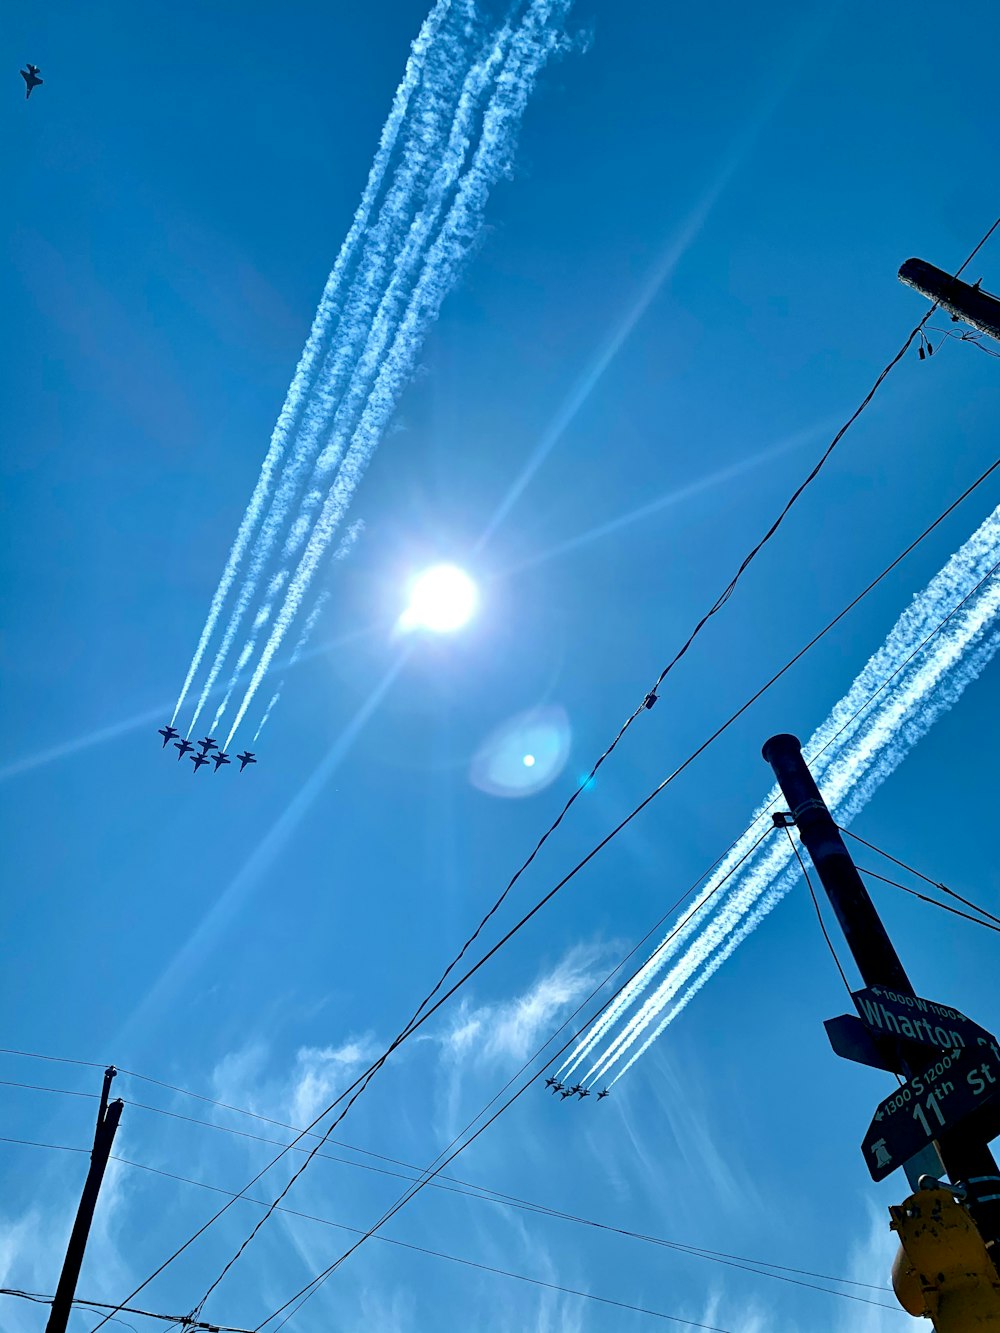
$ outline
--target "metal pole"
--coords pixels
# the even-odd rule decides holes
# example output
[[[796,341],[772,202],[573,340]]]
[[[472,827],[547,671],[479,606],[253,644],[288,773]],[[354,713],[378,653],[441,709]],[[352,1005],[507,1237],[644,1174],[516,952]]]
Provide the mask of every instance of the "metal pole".
[[[763,758],[770,764],[829,899],[866,986],[883,986],[906,995],[916,994],[802,754],[800,742],[794,735],[781,734],[771,737],[762,748]],[[991,1254],[1000,1244],[1000,1169],[975,1123],[967,1121],[938,1139],[939,1157],[953,1182],[963,1181],[969,1184],[969,1207]],[[921,1154],[906,1165],[913,1186],[922,1172],[934,1173]],[[903,1065],[907,1077],[921,1071]]]
[[[885,985],[903,994],[914,995],[914,990],[839,831],[801,754],[800,742],[794,735],[780,734],[768,739],[763,748],[763,756],[770,765],[792,813],[802,841],[809,853],[866,985]]]
[[[66,1333],[87,1242],[101,1186],[124,1105],[120,1098],[108,1104],[108,1099],[111,1083],[117,1072],[113,1066],[105,1071],[90,1166],[69,1240],[61,1274],[46,1327],[46,1333]]]

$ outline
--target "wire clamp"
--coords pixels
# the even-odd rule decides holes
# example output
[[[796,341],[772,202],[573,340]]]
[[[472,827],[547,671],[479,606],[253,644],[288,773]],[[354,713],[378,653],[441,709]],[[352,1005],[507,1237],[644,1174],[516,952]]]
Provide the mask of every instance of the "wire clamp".
[[[643,707],[648,710],[653,708],[658,700],[658,696],[655,691],[650,690],[646,695],[643,702]]]
[[[786,828],[796,826],[796,820],[794,814],[788,811],[772,812],[772,823],[774,828]]]

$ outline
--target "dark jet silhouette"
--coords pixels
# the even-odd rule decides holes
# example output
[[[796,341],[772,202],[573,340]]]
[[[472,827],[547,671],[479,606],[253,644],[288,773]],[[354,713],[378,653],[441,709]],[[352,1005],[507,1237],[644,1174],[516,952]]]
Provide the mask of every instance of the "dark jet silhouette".
[[[207,737],[198,742],[202,755],[207,755],[208,751],[214,748],[218,748],[214,738]]]
[[[578,1096],[582,1099],[590,1095],[589,1089],[584,1088],[580,1088]]]
[[[159,733],[163,738],[163,748],[174,738],[179,735],[178,730],[169,724],[163,728],[159,729]]]
[[[179,759],[183,757],[185,754],[194,750],[194,746],[185,738],[175,743],[175,748],[177,748],[179,752]]]
[[[573,1095],[571,1090],[567,1089],[563,1089],[560,1094],[563,1100]]]
[[[562,1092],[565,1086],[558,1082],[556,1082],[553,1086],[551,1090],[554,1095]]]
[[[606,1088],[597,1094],[597,1100],[600,1100],[610,1095],[610,1088]]]
[[[555,1086],[558,1082],[557,1078],[553,1076],[546,1078],[545,1082],[547,1087],[551,1087]]]
[[[218,772],[221,766],[232,763],[225,752],[220,751],[211,757],[215,765],[215,772]]]
[[[582,1090],[582,1085],[577,1084],[573,1087],[570,1090],[571,1095],[580,1094]]]
[[[26,99],[30,97],[32,90],[36,87],[41,85],[44,81],[39,77],[40,71],[38,66],[28,63],[26,68],[20,71],[22,77],[25,81],[26,87]]]
[[[257,762],[254,756],[253,752],[246,751],[238,756],[237,757],[241,765],[241,773],[245,769],[248,764],[254,764]]]
[[[208,764],[209,760],[205,754],[196,754],[191,756],[194,769],[192,770],[196,773],[200,766]]]

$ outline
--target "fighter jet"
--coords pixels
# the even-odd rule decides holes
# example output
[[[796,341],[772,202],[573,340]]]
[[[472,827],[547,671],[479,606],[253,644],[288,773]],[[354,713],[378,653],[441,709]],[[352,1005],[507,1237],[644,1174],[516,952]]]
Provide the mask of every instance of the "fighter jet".
[[[554,1076],[551,1076],[546,1078],[545,1082],[547,1087],[553,1087],[558,1083],[558,1079]]]
[[[163,728],[159,729],[159,733],[163,738],[163,749],[167,744],[171,740],[179,735],[178,730],[169,724]]]
[[[175,748],[177,748],[179,752],[178,759],[182,758],[185,754],[194,750],[194,746],[185,738],[180,741],[175,742]]]
[[[208,751],[214,748],[218,748],[214,738],[207,737],[198,742],[202,755],[207,755]]]
[[[600,1100],[610,1095],[610,1088],[606,1088],[597,1094],[597,1100]]]
[[[26,68],[20,71],[22,77],[25,81],[26,87],[26,99],[30,97],[32,91],[36,86],[40,86],[44,81],[39,77],[40,71],[38,66],[28,63]]]
[[[215,772],[218,772],[221,766],[229,764],[231,762],[228,756],[225,752],[219,751],[219,752],[211,756],[211,758],[215,765]]]
[[[554,1095],[561,1093],[564,1089],[564,1085],[556,1081],[551,1090]]]
[[[590,1095],[589,1089],[584,1088],[580,1088],[578,1095],[582,1099]]]
[[[209,760],[205,754],[196,754],[191,756],[194,769],[192,770],[196,773],[200,766],[208,764]]]
[[[254,764],[257,762],[254,756],[253,752],[246,751],[238,756],[237,757],[241,765],[241,773],[248,764]]]
[[[571,1095],[581,1094],[582,1090],[582,1085],[577,1084],[573,1087],[570,1090]]]
[[[562,1099],[566,1100],[565,1099],[573,1095],[571,1090],[567,1089],[563,1089],[560,1094]]]

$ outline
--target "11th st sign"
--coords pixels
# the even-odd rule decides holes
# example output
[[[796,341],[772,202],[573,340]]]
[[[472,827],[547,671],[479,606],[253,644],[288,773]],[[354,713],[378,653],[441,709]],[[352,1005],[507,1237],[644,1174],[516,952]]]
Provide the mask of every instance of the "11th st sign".
[[[871,1177],[877,1181],[883,1179],[940,1136],[1000,1094],[1000,1056],[993,1045],[982,1044],[952,1051],[942,1051],[932,1065],[905,1084],[879,1105],[861,1146]]]

